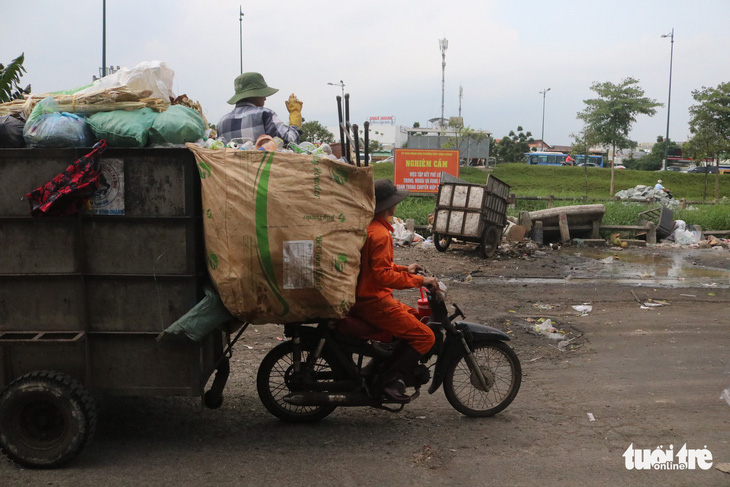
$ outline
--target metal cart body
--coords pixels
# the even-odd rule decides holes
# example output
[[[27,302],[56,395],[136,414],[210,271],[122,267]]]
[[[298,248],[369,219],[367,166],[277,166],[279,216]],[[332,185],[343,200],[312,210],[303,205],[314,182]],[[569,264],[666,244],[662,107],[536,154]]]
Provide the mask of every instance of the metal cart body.
[[[227,361],[223,353],[224,335],[215,331],[200,343],[184,340],[155,340],[160,333],[203,298],[203,285],[206,275],[199,173],[192,153],[186,149],[108,149],[101,157],[103,196],[96,211],[68,217],[31,217],[25,194],[54,178],[89,149],[0,149],[0,262],[0,392],[0,446],[14,461],[30,467],[54,467],[69,461],[89,439],[57,437],[52,448],[22,429],[21,423],[41,420],[30,413],[33,399],[44,391],[70,395],[69,404],[56,404],[57,413],[73,423],[75,415],[86,415],[86,424],[74,425],[92,434],[96,419],[90,395],[201,395],[209,378],[224,359],[227,378]]]
[[[472,184],[444,173],[443,172],[438,194],[433,226],[434,244],[439,251],[446,251],[453,239],[480,244],[480,249],[485,259],[493,256],[501,240],[503,230],[506,225],[506,212],[510,186],[490,174],[485,185]]]

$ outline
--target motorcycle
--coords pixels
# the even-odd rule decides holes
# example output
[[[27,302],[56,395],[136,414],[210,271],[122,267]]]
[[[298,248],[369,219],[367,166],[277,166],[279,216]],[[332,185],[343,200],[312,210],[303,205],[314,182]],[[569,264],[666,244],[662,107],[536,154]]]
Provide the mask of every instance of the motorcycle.
[[[377,387],[379,375],[387,368],[389,358],[398,346],[398,341],[384,343],[352,336],[340,331],[345,320],[326,320],[316,323],[285,323],[285,335],[289,340],[273,348],[264,358],[257,372],[257,390],[261,401],[268,411],[281,420],[298,423],[316,422],[326,417],[338,407],[366,406],[399,413],[406,404],[389,401]],[[406,386],[415,389],[409,402],[419,396],[421,386],[430,382],[429,394],[436,392],[442,385],[448,402],[459,412],[469,417],[489,417],[503,410],[513,401],[519,390],[522,375],[520,362],[514,350],[506,343],[511,338],[502,331],[480,324],[457,320],[465,317],[457,305],[453,304],[453,313],[449,315],[445,300],[445,288],[441,285],[441,292],[426,292],[431,317],[422,318],[434,333],[437,342],[404,379]]]

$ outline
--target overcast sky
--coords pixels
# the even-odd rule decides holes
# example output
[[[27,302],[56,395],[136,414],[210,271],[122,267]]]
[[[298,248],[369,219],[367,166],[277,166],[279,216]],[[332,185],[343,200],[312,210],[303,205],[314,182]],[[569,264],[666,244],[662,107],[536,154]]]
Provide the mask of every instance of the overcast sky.
[[[646,96],[664,104],[654,117],[639,116],[631,134],[633,141],[649,142],[666,133],[671,42],[661,36],[675,30],[670,127],[670,138],[681,142],[688,137],[688,109],[693,103],[691,91],[730,80],[730,0],[493,0],[409,1],[385,0],[244,2],[229,0],[106,0],[106,64],[132,67],[142,61],[163,60],[175,73],[174,91],[200,102],[212,124],[231,108],[226,102],[233,93],[233,80],[240,72],[240,29],[243,25],[243,71],[259,71],[278,92],[265,103],[286,120],[285,99],[293,92],[304,102],[303,117],[329,126],[337,124],[336,98],[341,88],[327,84],[344,81],[345,91],[351,94],[351,122],[361,124],[369,116],[394,116],[399,125],[428,127],[428,120],[441,116],[441,53],[438,39],[449,39],[446,54],[444,116],[459,115],[459,90],[462,86],[461,112],[466,126],[492,132],[498,139],[520,125],[539,139],[542,131],[543,94],[546,87],[544,137],[548,144],[569,145],[582,125],[575,115],[584,108],[583,100],[593,97],[592,82],[618,82],[627,77],[638,78]],[[6,64],[24,52],[26,70],[21,84],[32,84],[34,94],[88,85],[102,64],[102,0],[25,0],[2,3],[0,63]],[[245,15],[239,22],[239,5]]]

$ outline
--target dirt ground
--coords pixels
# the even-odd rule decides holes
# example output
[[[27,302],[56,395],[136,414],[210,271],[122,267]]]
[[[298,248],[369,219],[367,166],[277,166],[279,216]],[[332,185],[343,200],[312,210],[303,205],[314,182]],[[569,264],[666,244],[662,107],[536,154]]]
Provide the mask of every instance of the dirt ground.
[[[448,301],[457,302],[470,321],[484,322],[507,332],[523,366],[523,387],[510,407],[493,418],[468,419],[451,408],[440,390],[430,397],[425,391],[400,414],[362,408],[340,409],[316,425],[287,425],[270,416],[259,401],[255,389],[255,371],[264,354],[282,339],[283,329],[275,324],[251,327],[236,347],[223,406],[217,410],[201,410],[198,398],[106,398],[99,401],[99,426],[94,440],[69,467],[51,471],[29,471],[5,461],[0,462],[1,485],[92,486],[162,485],[351,486],[467,486],[678,485],[711,486],[730,485],[730,474],[720,471],[730,460],[730,406],[719,397],[730,384],[730,326],[728,319],[730,252],[727,248],[697,249],[662,246],[635,249],[547,248],[514,248],[491,260],[483,260],[470,245],[454,245],[445,253],[419,248],[396,248],[398,263],[419,262],[448,285]],[[712,467],[681,470],[639,470],[626,468],[624,454],[628,448],[679,451],[684,444],[688,450],[708,450],[712,456]],[[549,318],[562,337],[552,340],[533,331],[536,323]],[[410,290],[396,294],[404,302],[415,304],[418,291]],[[591,312],[580,314],[573,305],[592,305]]]

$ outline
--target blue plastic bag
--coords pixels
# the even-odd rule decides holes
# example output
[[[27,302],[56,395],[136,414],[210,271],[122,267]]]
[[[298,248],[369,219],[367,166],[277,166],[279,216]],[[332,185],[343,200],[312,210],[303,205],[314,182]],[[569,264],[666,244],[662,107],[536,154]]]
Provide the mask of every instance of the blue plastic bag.
[[[36,104],[24,127],[23,136],[27,145],[31,147],[49,147],[53,148],[74,147],[89,147],[93,145],[95,138],[84,118],[77,115],[59,111],[58,105],[53,97],[47,97]]]

